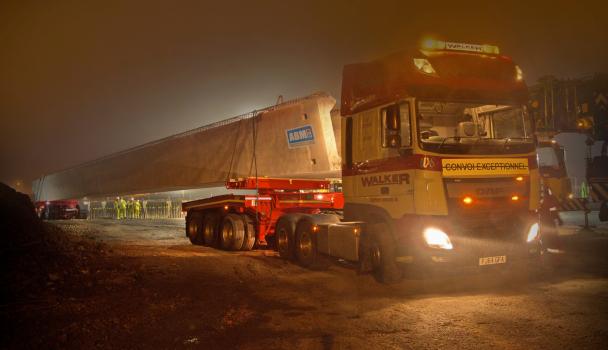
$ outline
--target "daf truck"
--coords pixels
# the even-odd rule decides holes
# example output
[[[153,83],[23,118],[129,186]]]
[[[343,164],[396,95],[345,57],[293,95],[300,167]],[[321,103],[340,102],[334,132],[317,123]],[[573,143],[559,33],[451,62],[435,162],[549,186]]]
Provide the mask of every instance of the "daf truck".
[[[495,46],[427,40],[418,48],[397,53],[369,62],[346,65],[343,70],[341,116],[342,196],[330,195],[341,202],[327,203],[317,202],[313,209],[300,210],[296,204],[269,222],[259,216],[265,210],[250,210],[263,203],[260,198],[251,198],[249,211],[227,203],[211,207],[184,202],[183,210],[187,212],[186,234],[190,236],[204,227],[212,243],[225,248],[240,246],[222,240],[231,240],[233,227],[245,233],[253,230],[256,241],[270,242],[282,258],[293,260],[306,267],[317,266],[328,257],[351,263],[361,272],[371,272],[379,281],[388,283],[400,280],[407,265],[428,269],[461,268],[490,269],[538,261],[541,253],[539,210],[540,194],[540,178],[536,151],[535,124],[527,108],[528,92],[521,69]],[[288,190],[303,196],[294,199],[303,205],[322,193],[293,187]],[[271,202],[277,198],[257,193]]]

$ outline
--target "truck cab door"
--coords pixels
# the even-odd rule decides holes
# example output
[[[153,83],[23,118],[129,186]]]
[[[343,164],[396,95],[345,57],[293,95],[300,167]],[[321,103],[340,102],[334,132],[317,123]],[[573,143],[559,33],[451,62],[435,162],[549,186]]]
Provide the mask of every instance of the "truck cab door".
[[[397,102],[357,114],[352,118],[352,174],[352,186],[354,201],[361,203],[370,204],[382,207],[395,216],[401,216],[405,212],[413,209],[413,188],[412,184],[414,169],[407,169],[408,157],[412,156],[411,104],[407,101]]]

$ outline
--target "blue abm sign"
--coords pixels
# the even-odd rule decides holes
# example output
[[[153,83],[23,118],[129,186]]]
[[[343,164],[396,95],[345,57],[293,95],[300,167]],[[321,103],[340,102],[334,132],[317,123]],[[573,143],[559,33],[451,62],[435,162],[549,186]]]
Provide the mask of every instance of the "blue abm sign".
[[[289,148],[293,148],[306,145],[314,144],[315,140],[313,129],[311,125],[307,125],[300,127],[286,130],[288,145]]]

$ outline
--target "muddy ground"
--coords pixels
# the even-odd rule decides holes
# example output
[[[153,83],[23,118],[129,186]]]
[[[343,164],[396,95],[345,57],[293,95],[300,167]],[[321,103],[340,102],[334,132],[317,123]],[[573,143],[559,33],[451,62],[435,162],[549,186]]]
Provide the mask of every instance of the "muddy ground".
[[[480,273],[454,277],[434,277],[407,279],[396,285],[380,285],[369,275],[358,276],[351,268],[334,264],[326,271],[309,271],[282,260],[272,251],[226,252],[200,246],[192,246],[183,235],[183,221],[129,222],[73,220],[53,223],[62,230],[57,233],[77,242],[74,249],[88,252],[79,266],[49,265],[46,285],[17,301],[2,305],[2,317],[7,324],[2,345],[8,348],[227,348],[254,349],[289,348],[322,349],[435,349],[439,348],[492,349],[598,349],[608,345],[608,236],[584,232],[571,235],[556,272],[535,277],[523,271]]]

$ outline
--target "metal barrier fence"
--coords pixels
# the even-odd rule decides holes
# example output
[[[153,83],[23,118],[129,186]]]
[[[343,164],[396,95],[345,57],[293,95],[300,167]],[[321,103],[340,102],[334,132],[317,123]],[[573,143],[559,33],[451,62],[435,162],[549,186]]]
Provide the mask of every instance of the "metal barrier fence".
[[[89,218],[92,219],[152,219],[175,218],[184,218],[186,214],[181,211],[181,201],[149,201],[145,200],[140,202],[140,207],[138,211],[134,201],[128,201],[124,207],[120,205],[116,206],[114,202],[91,202],[89,210]]]

